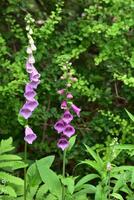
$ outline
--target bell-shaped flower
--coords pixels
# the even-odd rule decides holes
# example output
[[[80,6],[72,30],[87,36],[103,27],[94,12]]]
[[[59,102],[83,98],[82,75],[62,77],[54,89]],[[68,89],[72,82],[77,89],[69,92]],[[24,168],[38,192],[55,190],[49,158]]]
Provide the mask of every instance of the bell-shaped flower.
[[[31,87],[35,89],[37,89],[37,87],[40,83],[40,80],[34,81],[32,80],[30,83]]]
[[[24,104],[19,113],[19,114],[25,118],[26,119],[27,119],[32,115],[32,111],[28,108],[26,104]]]
[[[25,87],[25,91],[24,95],[27,100],[31,100],[35,97],[36,93],[33,89],[31,85],[30,84],[29,82]]]
[[[60,89],[62,90],[58,90],[57,93],[62,95],[63,93],[64,95],[65,89]]]
[[[25,105],[28,109],[32,111],[39,105],[38,101],[33,98],[32,100],[28,101],[26,101]]]
[[[69,124],[73,119],[73,115],[71,114],[69,110],[66,110],[63,115],[62,119],[65,123]]]
[[[33,55],[31,53],[28,58],[28,62],[31,64],[34,64],[35,63],[35,59]]]
[[[73,103],[71,106],[73,110],[77,115],[79,118],[80,116],[80,111],[82,110],[75,105]]]
[[[63,132],[64,129],[66,124],[65,123],[63,120],[60,120],[57,122],[56,123],[54,126],[55,130],[59,133]]]
[[[27,61],[26,64],[26,70],[28,73],[32,73],[33,69],[33,64],[32,64]]]
[[[35,139],[36,141],[37,136],[36,135],[29,126],[26,126],[25,131],[25,135],[24,139],[28,144],[32,144]]]
[[[74,96],[70,93],[68,93],[67,96],[68,99],[72,99],[73,97]]]
[[[63,150],[64,151],[69,145],[69,144],[68,140],[64,137],[63,137],[59,139],[57,145],[57,146]]]
[[[63,129],[63,134],[70,138],[71,136],[75,134],[75,130],[74,127],[68,124],[68,126],[67,124],[64,130]]]
[[[30,80],[33,81],[38,81],[39,77],[40,79],[40,75],[34,66],[32,72],[30,75]]]
[[[67,102],[65,101],[64,100],[61,104],[61,109],[65,109],[66,111],[67,107]]]

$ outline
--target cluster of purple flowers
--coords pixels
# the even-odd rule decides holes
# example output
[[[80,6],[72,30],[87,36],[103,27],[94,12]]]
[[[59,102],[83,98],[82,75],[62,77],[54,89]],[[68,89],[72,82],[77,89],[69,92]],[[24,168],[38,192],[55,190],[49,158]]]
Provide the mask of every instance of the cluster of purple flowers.
[[[27,83],[25,87],[25,91],[24,96],[26,100],[25,104],[23,106],[20,111],[20,115],[27,119],[32,115],[32,113],[38,105],[38,101],[35,98],[36,94],[35,90],[39,84],[40,82],[40,75],[34,66],[35,60],[34,56],[33,55],[33,51],[36,51],[36,47],[34,43],[34,41],[32,37],[33,32],[30,26],[30,20],[29,18],[29,23],[26,28],[27,32],[28,30],[27,37],[28,35],[29,44],[27,48],[28,60],[27,58],[26,65],[26,70],[29,75],[29,79],[30,79],[29,83]],[[32,144],[32,143],[37,137],[36,135],[28,125],[25,128],[25,135],[24,139],[27,143]],[[31,20],[33,20],[32,18]]]
[[[71,110],[75,112],[76,113],[78,117],[80,117],[80,113],[81,109],[79,108],[69,100],[72,100],[73,98],[73,97],[72,93],[68,91],[68,89],[71,85],[70,81],[66,84],[67,88],[65,89],[58,90],[58,94],[63,95],[64,97],[64,99],[61,104],[61,109],[65,110],[64,111],[63,116],[62,114],[61,119],[58,120],[54,126],[55,129],[60,135],[61,136],[57,143],[58,147],[62,149],[63,151],[69,146],[69,142],[68,139],[75,134],[75,129],[71,124],[72,119],[73,121],[73,115],[71,114]],[[72,81],[76,81],[76,78],[75,78],[71,76],[71,77],[68,78],[72,80]],[[64,79],[64,77],[61,77],[61,79]],[[69,72],[68,73],[69,75]]]

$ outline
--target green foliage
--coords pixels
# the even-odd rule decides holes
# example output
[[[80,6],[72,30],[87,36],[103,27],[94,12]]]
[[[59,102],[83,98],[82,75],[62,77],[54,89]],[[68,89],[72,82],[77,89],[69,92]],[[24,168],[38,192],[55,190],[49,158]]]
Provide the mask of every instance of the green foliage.
[[[18,195],[20,192],[19,193],[20,188],[22,189],[21,193],[24,193],[23,192],[23,188],[24,182],[21,178],[17,177],[16,176],[11,174],[11,171],[13,174],[13,171],[18,169],[26,167],[26,164],[23,162],[21,157],[13,154],[9,154],[12,149],[13,151],[14,147],[12,145],[12,138],[10,137],[9,139],[5,140],[1,140],[0,147],[0,198],[2,198],[3,194],[5,194],[11,197],[17,197],[17,193]]]
[[[133,192],[134,186],[132,182],[133,178],[134,168],[133,166],[117,166],[114,164],[114,160],[117,159],[121,151],[125,150],[129,151],[130,150],[134,150],[134,145],[119,145],[115,139],[110,145],[102,149],[96,151],[86,145],[85,144],[86,150],[87,152],[92,159],[85,159],[87,160],[81,162],[81,164],[85,164],[94,169],[97,173],[98,174],[90,174],[86,176],[88,177],[89,175],[89,180],[90,182],[90,177],[96,179],[97,177],[97,184],[94,191],[95,195],[95,200],[104,200],[111,199],[111,197],[115,197],[117,199],[124,199],[124,195],[126,200],[127,199],[131,199],[133,196]]]

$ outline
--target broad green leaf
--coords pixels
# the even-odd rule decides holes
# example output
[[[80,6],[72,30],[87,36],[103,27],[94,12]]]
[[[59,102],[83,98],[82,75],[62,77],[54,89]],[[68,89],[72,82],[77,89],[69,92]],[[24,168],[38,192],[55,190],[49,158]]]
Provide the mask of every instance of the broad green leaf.
[[[54,160],[55,156],[48,156],[39,160],[37,160],[38,164],[39,165],[43,167],[45,167],[50,168]]]
[[[30,187],[33,187],[40,184],[42,182],[41,179],[39,172],[35,163],[33,164],[28,168],[27,173],[27,182]]]
[[[134,170],[134,166],[121,166],[117,167],[114,167],[112,170],[112,172],[120,172],[126,170],[131,170],[129,171],[133,170],[132,171]]]
[[[47,186],[52,194],[53,194],[60,198],[61,196],[62,186],[61,188],[61,183],[58,176],[57,176],[55,172],[54,172],[46,166],[46,167],[42,165],[40,165],[40,162],[36,161],[37,167],[39,171],[40,176],[43,182],[47,184]]]
[[[121,195],[117,193],[113,193],[112,195],[111,193],[111,196],[117,199],[122,200],[123,200],[122,196]]]
[[[82,189],[79,191],[74,193],[74,197],[75,197],[87,194],[91,194],[96,192],[96,187],[92,185],[88,184],[84,185],[83,184],[83,189]]]
[[[67,186],[68,190],[70,194],[73,194],[74,190],[74,178],[72,177],[67,177],[62,179],[62,183]]]
[[[36,200],[42,200],[45,193],[46,194],[48,192],[48,188],[46,184],[44,184],[40,186],[37,192],[36,196]]]
[[[1,162],[0,164],[0,168],[4,168],[2,169],[6,168],[4,169],[8,168],[14,170],[22,168],[24,168],[28,165],[21,161],[9,161],[7,162]]]

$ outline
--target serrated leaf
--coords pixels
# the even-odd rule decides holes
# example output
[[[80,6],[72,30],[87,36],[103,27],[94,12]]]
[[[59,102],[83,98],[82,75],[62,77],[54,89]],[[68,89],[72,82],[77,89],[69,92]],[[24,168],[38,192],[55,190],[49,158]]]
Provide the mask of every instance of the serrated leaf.
[[[16,177],[5,172],[0,172],[0,180],[4,180],[6,182],[12,183],[16,185],[24,185],[24,181],[20,178]]]
[[[19,156],[11,154],[3,154],[1,155],[0,156],[0,161],[8,161],[12,160],[17,161],[17,160],[21,160],[23,159]]]
[[[12,145],[12,138],[10,137],[9,139],[5,140],[1,140],[0,147],[0,154],[2,154],[9,151],[13,150],[14,148]]]
[[[6,194],[7,194],[11,196],[12,197],[17,197],[15,190],[11,187],[10,186],[0,185],[0,194],[3,194],[1,193]]]

